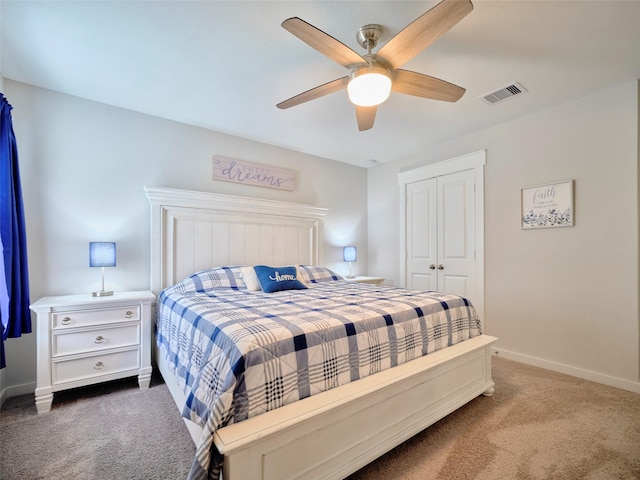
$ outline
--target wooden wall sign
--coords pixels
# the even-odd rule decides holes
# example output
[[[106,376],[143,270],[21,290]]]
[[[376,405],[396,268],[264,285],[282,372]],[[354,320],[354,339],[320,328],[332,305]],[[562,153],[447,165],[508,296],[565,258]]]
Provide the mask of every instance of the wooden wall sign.
[[[289,170],[277,168],[261,164],[215,155],[213,158],[213,179],[217,180],[291,191],[295,190],[295,172]]]

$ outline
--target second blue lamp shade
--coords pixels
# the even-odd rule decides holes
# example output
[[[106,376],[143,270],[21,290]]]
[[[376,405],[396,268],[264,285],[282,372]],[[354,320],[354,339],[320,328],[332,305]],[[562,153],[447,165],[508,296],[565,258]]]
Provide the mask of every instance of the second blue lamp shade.
[[[349,263],[349,274],[346,278],[354,278],[351,272],[351,263],[357,261],[357,250],[355,246],[344,246],[343,249],[343,260]]]

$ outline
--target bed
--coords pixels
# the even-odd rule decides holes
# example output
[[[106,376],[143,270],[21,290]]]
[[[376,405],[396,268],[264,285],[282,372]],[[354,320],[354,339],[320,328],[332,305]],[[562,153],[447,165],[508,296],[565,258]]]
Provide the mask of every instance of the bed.
[[[229,375],[218,367],[208,372],[194,361],[188,366],[163,346],[156,348],[155,360],[198,447],[192,477],[215,477],[217,469],[208,467],[221,464],[224,480],[308,478],[343,478],[479,395],[492,395],[494,386],[491,376],[491,344],[497,339],[483,334],[471,304],[459,297],[433,293],[429,305],[417,304],[427,293],[349,282],[318,264],[323,252],[319,242],[326,209],[291,203],[171,189],[145,187],[151,206],[151,289],[160,296],[158,303],[158,339],[173,337],[176,344],[198,337],[234,337],[240,323],[255,330],[262,318],[244,318],[240,312],[262,312],[271,303],[269,318],[283,319],[295,328],[278,327],[278,345],[295,345],[285,353],[297,357],[299,339],[324,338],[328,335],[293,335],[310,313],[330,312],[320,323],[333,323],[331,340],[343,345],[361,337],[354,335],[337,338],[334,332],[350,328],[362,333],[368,351],[377,348],[375,356],[355,367],[351,359],[334,368],[329,380],[309,374],[304,388],[283,389],[293,374],[269,376],[268,387],[256,387],[248,366],[257,364],[256,357],[243,357],[228,368],[245,388],[218,388],[227,399],[223,409],[217,403],[207,406],[204,384],[221,385]],[[407,322],[404,332],[414,332],[416,322],[424,321],[422,310],[432,309],[441,322],[432,328],[426,344],[415,345],[415,336],[395,333],[377,346],[368,343],[370,338],[384,336],[395,314]],[[278,273],[267,269],[268,276],[299,280],[303,286],[272,293],[247,289],[248,275],[254,265],[276,266]],[[214,336],[205,329],[188,327],[185,317],[194,317],[196,326],[211,312],[226,325],[217,324]],[[264,397],[272,400],[251,403],[247,391],[257,391]],[[410,313],[394,310],[394,300],[411,304]],[[221,302],[238,307],[230,314],[218,310]],[[205,358],[213,347],[201,346],[194,348]],[[315,371],[326,370],[327,358],[322,358]],[[391,343],[393,352],[380,356],[380,345],[388,350]],[[183,311],[190,312],[181,319],[168,319]],[[401,343],[411,347],[400,353],[396,346]],[[274,368],[270,358],[262,373]],[[372,331],[361,330],[362,325],[371,325]],[[318,342],[316,354],[326,348]],[[362,305],[355,299],[369,299]],[[415,354],[428,349],[428,355]]]

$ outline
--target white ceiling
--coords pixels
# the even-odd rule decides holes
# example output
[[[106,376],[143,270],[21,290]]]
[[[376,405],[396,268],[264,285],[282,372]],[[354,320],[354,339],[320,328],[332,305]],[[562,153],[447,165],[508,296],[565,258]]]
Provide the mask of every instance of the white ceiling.
[[[354,39],[359,26],[376,22],[386,29],[378,45],[382,45],[437,1],[18,1],[1,0],[1,68],[5,78],[104,103],[364,167],[370,161],[385,162],[426,148],[431,143],[520,117],[640,77],[640,1],[513,1],[474,0],[474,10],[435,43],[402,67],[437,77],[466,88],[468,92],[455,104],[395,94],[379,108],[373,129],[359,133],[353,108],[343,91],[285,110],[276,109],[276,103],[349,72],[284,30],[279,24],[288,17],[298,16],[341,41],[360,54],[366,53]],[[477,97],[517,81],[530,92],[489,107]]]

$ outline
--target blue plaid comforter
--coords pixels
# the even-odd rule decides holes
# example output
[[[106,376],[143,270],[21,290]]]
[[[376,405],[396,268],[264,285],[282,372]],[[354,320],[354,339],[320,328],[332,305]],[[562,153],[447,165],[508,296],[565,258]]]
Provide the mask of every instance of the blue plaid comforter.
[[[329,270],[319,267],[300,267],[300,276],[310,287],[305,290],[291,290],[272,293],[248,291],[242,280],[239,267],[222,267],[201,272],[163,291],[160,295],[156,323],[158,345],[188,398],[182,415],[202,426],[203,432],[189,478],[217,478],[222,461],[213,444],[213,433],[218,429],[296,401],[376,373],[481,334],[480,322],[473,306],[465,298],[453,295],[347,282]]]

